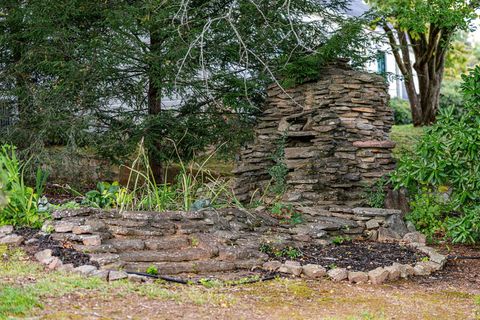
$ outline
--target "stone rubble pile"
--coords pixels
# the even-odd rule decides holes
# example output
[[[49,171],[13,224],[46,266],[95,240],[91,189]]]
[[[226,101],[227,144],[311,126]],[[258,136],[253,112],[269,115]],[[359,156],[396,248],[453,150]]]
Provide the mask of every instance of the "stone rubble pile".
[[[388,139],[388,134],[393,123],[393,111],[388,105],[388,96],[385,81],[381,76],[349,69],[345,64],[323,69],[321,78],[317,81],[303,84],[285,91],[276,85],[271,85],[268,89],[268,97],[265,108],[259,119],[255,131],[255,140],[241,151],[235,168],[236,180],[234,190],[239,200],[248,201],[262,195],[273,179],[268,170],[276,164],[272,157],[282,147],[284,154],[284,163],[288,169],[286,180],[287,190],[283,200],[304,205],[323,205],[340,204],[352,207],[362,205],[366,186],[372,185],[377,179],[393,169],[394,163],[391,153],[394,143]],[[283,140],[283,146],[278,144]]]

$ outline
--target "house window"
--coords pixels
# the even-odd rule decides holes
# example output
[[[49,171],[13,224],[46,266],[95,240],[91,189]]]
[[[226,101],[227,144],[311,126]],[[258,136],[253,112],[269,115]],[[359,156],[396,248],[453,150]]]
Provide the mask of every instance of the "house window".
[[[377,72],[380,74],[385,74],[386,72],[386,56],[385,52],[381,52],[380,50],[377,55]]]

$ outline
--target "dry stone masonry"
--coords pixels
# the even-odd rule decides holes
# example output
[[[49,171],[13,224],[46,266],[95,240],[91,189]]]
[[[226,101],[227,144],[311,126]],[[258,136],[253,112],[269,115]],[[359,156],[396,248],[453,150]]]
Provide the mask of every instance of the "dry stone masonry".
[[[286,180],[288,190],[284,197],[285,201],[307,205],[321,205],[340,204],[353,207],[361,204],[364,193],[364,187],[371,184],[394,167],[394,161],[390,153],[395,144],[388,139],[388,134],[393,122],[393,112],[388,106],[387,88],[383,78],[378,75],[352,70],[346,65],[338,65],[323,70],[321,78],[317,81],[303,84],[291,89],[283,90],[276,85],[269,86],[266,106],[255,130],[255,141],[242,150],[235,169],[236,176],[235,191],[238,198],[243,201],[248,201],[256,196],[261,196],[272,179],[269,170],[275,163],[272,158],[284,137],[284,162],[288,169]]]
[[[161,275],[191,274],[210,275],[220,272],[259,269],[315,279],[327,276],[335,281],[348,280],[353,283],[369,282],[375,284],[416,275],[427,275],[445,266],[446,257],[425,245],[425,237],[417,232],[410,232],[394,224],[401,212],[395,210],[364,208],[351,209],[331,206],[330,210],[310,208],[304,214],[305,222],[295,226],[283,224],[261,211],[253,212],[232,208],[219,210],[207,209],[196,212],[121,212],[114,210],[109,211],[87,208],[57,211],[52,214],[54,220],[46,222],[37,236],[30,235],[25,239],[11,226],[0,227],[0,245],[33,245],[48,234],[69,250],[73,248],[88,254],[82,264],[65,261],[65,257],[54,252],[58,249],[39,246],[34,258],[49,269],[75,272],[85,275],[99,277],[111,281],[127,278],[133,281],[146,281],[141,277],[124,271],[137,271],[144,272],[151,266],[155,266]],[[327,245],[329,236],[341,234],[354,238],[376,238],[383,241],[395,241],[411,247],[428,257],[428,261],[420,261],[413,265],[395,263],[366,272],[336,268],[327,270],[325,265],[309,264],[302,265],[297,261],[273,261],[259,250],[263,244],[278,248],[292,247],[299,248],[314,244]]]

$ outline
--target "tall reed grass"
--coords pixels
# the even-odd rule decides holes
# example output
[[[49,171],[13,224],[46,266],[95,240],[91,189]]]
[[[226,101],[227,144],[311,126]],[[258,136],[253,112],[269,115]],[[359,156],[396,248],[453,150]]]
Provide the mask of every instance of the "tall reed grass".
[[[180,172],[175,179],[176,183],[167,183],[168,166],[173,165],[172,163],[166,163],[164,181],[158,184],[151,167],[147,151],[142,140],[137,147],[136,156],[128,170],[129,174],[126,186],[120,189],[117,195],[116,206],[121,210],[139,210],[158,211],[177,210],[188,211],[203,206],[223,207],[240,205],[233,193],[230,186],[230,181],[224,178],[215,176],[206,166],[215,153],[211,153],[207,158],[200,163],[193,161],[185,164],[177,154],[180,168]],[[171,140],[176,149],[176,144]]]

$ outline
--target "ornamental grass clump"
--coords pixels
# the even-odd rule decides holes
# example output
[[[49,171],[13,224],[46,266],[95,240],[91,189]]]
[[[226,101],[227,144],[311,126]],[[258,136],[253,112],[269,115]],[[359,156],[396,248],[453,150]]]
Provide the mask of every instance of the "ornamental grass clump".
[[[175,180],[175,183],[157,183],[153,172],[151,168],[148,154],[142,140],[137,149],[136,157],[131,166],[126,168],[130,171],[126,186],[119,188],[116,194],[116,198],[111,205],[122,210],[141,210],[156,211],[179,210],[185,211],[201,209],[205,207],[222,207],[239,205],[238,201],[231,190],[230,183],[221,177],[217,177],[206,168],[206,165],[213,155],[213,154],[200,163],[192,161],[188,164],[184,163],[178,154],[180,171]]]
[[[416,145],[412,153],[404,155],[400,160],[391,180],[397,188],[402,187],[406,188],[410,191],[412,212],[407,217],[422,231],[432,237],[441,235],[450,239],[454,242],[471,243],[480,241],[480,86],[480,67],[476,66],[468,75],[462,75],[463,83],[461,87],[465,103],[461,110],[452,106],[440,109],[436,124],[425,129],[425,133]]]

